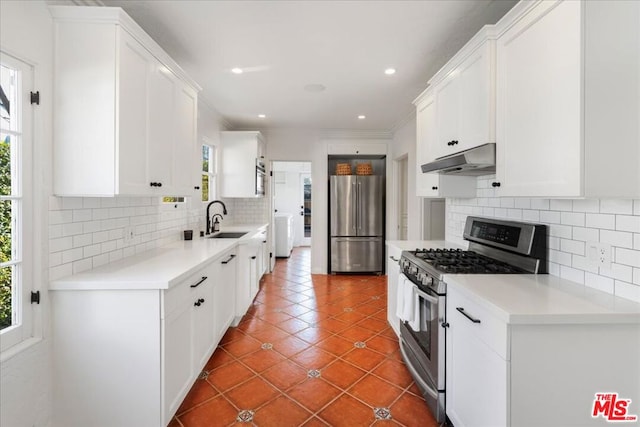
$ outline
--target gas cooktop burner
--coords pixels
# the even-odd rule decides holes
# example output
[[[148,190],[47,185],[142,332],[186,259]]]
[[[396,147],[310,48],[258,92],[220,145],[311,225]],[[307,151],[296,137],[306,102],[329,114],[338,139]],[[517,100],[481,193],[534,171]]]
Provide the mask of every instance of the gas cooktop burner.
[[[415,257],[429,264],[434,268],[442,273],[461,274],[467,273],[472,274],[480,274],[484,273],[495,274],[507,274],[522,273],[522,270],[505,263],[476,253],[472,251],[467,251],[459,249],[417,249],[411,252]]]

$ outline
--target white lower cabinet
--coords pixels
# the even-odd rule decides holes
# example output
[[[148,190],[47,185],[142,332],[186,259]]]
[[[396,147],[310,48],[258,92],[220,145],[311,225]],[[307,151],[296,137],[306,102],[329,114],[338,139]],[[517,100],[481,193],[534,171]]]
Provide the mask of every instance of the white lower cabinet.
[[[402,250],[392,245],[387,245],[387,262],[386,266],[387,276],[387,317],[388,321],[395,333],[399,336],[399,319],[396,314],[397,301],[398,283],[400,272],[399,261]]]
[[[53,333],[54,397],[53,425],[58,426],[126,427],[163,426],[168,424],[218,344],[235,315],[236,247],[215,258],[215,259],[180,283],[168,289],[60,290],[51,292]]]
[[[239,244],[238,249],[237,279],[235,309],[235,317],[233,325],[237,325],[250,307],[259,289],[259,281],[261,277],[259,256],[262,250],[262,234],[260,232],[251,238]]]
[[[559,310],[561,302],[554,306],[558,311],[549,316],[537,318],[529,314],[531,320],[508,323],[498,316],[492,303],[457,288],[448,281],[446,314],[448,324],[446,342],[446,413],[456,427],[484,426],[571,426],[604,425],[606,420],[595,420],[591,417],[596,393],[617,393],[622,398],[633,398],[640,395],[640,325],[636,322],[622,321],[616,322],[606,315],[598,316],[606,309],[604,304],[596,310],[580,316]]]
[[[490,426],[495,427],[508,425],[507,418],[508,363],[503,354],[506,343],[506,324],[502,323],[455,291],[447,288],[447,320],[449,324],[446,343],[446,409],[447,415],[456,427],[473,426]],[[501,332],[505,332],[503,343],[496,342]],[[471,318],[468,318],[457,309],[461,309]],[[479,320],[481,323],[474,323],[472,319]]]

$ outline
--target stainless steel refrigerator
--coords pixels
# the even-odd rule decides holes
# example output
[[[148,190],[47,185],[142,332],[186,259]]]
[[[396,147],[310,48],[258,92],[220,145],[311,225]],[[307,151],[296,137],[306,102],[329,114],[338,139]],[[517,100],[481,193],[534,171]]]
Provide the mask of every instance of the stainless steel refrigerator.
[[[384,240],[385,183],[384,176],[367,176],[348,175],[346,176],[330,176],[330,272],[383,272]]]

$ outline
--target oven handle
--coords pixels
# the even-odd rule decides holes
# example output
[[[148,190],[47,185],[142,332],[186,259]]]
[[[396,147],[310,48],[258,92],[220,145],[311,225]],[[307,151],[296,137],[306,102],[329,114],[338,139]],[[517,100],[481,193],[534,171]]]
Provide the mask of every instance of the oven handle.
[[[409,362],[410,358],[407,355],[403,345],[405,341],[402,341],[400,345],[400,349],[406,363],[405,364],[412,376],[415,381],[418,382],[422,389],[423,390],[436,399],[438,398],[438,390],[432,387],[424,381],[413,367]]]
[[[414,284],[414,292],[418,294],[418,295],[432,304],[438,304],[438,298],[430,295],[425,292],[421,290]]]

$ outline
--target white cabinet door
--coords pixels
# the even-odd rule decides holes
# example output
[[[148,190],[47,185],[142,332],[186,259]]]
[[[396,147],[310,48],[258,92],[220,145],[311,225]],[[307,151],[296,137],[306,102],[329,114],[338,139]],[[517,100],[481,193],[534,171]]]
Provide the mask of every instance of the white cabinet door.
[[[437,106],[435,130],[437,129],[432,148],[433,158],[437,158],[452,152],[458,151],[448,144],[458,143],[459,135],[458,131],[460,111],[460,79],[458,75],[458,71],[454,71],[448,78],[437,86],[435,90],[435,102]]]
[[[222,147],[221,160],[222,169],[221,190],[221,197],[238,198],[256,198],[256,162],[260,157],[264,151],[264,140],[259,132],[249,131],[243,132],[229,131],[221,133]]]
[[[399,319],[396,314],[398,281],[400,273],[400,268],[398,263],[401,253],[400,249],[390,245],[387,245],[387,317],[388,321],[395,333],[399,336]]]
[[[216,298],[217,289],[221,284],[219,280],[218,272],[213,263],[211,266],[204,270],[201,277],[196,283],[200,283],[191,291],[192,311],[193,351],[193,359],[194,369],[197,373],[207,362],[214,349],[217,344],[216,337],[218,330],[215,313],[216,307]]]
[[[497,47],[498,64],[497,69],[497,181],[501,183],[498,192],[499,196],[580,196],[582,192],[582,164],[584,156],[581,138],[581,89],[582,85],[581,40],[581,2],[574,1],[554,2],[543,2],[499,37]]]
[[[416,196],[423,197],[441,198],[446,197],[476,197],[476,181],[475,177],[442,175],[435,173],[422,173],[421,164],[431,162],[436,156],[435,152],[437,144],[436,133],[436,103],[433,97],[427,95],[417,106],[416,177]]]
[[[130,35],[122,30],[117,32],[119,43],[119,68],[117,74],[117,82],[118,92],[116,108],[118,112],[118,130],[116,134],[117,142],[118,167],[116,175],[116,192],[121,193],[143,194],[148,192],[149,185],[147,179],[147,151],[146,142],[152,129],[147,128],[147,100],[150,94],[149,80],[153,59],[148,51]]]
[[[190,298],[183,298],[176,309],[167,315],[163,322],[163,335],[164,339],[163,346],[164,361],[163,365],[164,389],[164,397],[163,414],[164,426],[168,423],[179,407],[191,386],[194,377],[193,364],[192,323],[192,302]]]
[[[446,311],[448,324],[446,346],[446,366],[447,414],[456,427],[473,426],[506,426],[508,422],[507,415],[508,372],[510,364],[498,353],[506,347],[506,334],[498,333],[494,334],[490,327],[487,331],[483,322],[494,325],[484,312],[474,312],[476,305],[469,306],[469,300],[463,298],[454,290],[449,288],[447,294],[447,306]],[[505,342],[497,343],[498,351],[486,344],[497,338]],[[475,323],[460,312],[459,307],[480,323]],[[506,325],[501,325],[502,331],[506,330]]]
[[[172,72],[157,61],[153,66],[149,79],[149,85],[150,89],[148,107],[149,138],[147,145],[147,157],[146,162],[148,169],[148,184],[152,192],[167,195],[175,195],[171,192],[173,179],[172,172],[173,155],[172,148],[174,140],[173,130],[175,97],[174,93],[175,77]],[[162,185],[151,187],[151,183],[156,183]]]
[[[176,82],[175,89],[175,107],[173,112],[175,124],[175,129],[173,149],[173,161],[172,168],[174,181],[173,185],[176,194],[189,194],[194,192],[196,186],[200,186],[201,178],[199,164],[199,153],[196,134],[197,108],[197,92],[181,82]],[[186,165],[192,165],[187,168]]]
[[[475,51],[460,65],[458,78],[460,95],[459,116],[457,138],[458,143],[451,146],[453,152],[465,150],[476,146],[495,141],[494,124],[495,120],[494,83],[494,53],[495,45],[493,41],[483,44]]]
[[[217,331],[216,332],[216,345],[223,336],[230,324],[232,324],[235,313],[234,309],[235,305],[237,282],[236,276],[237,264],[237,250],[235,249],[223,255],[218,261],[218,273],[215,278],[219,282],[215,289],[215,302],[216,306],[215,310]]]

